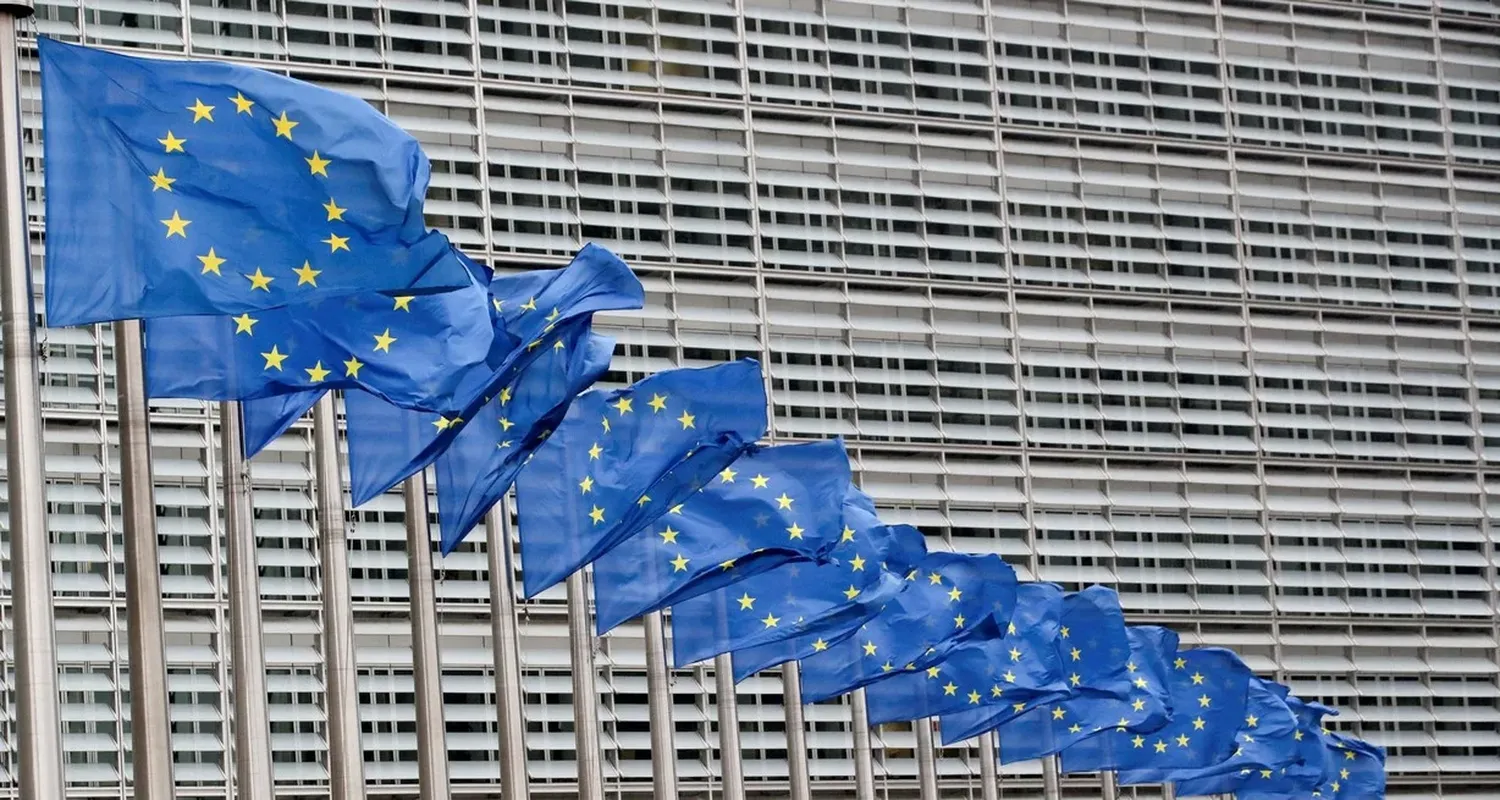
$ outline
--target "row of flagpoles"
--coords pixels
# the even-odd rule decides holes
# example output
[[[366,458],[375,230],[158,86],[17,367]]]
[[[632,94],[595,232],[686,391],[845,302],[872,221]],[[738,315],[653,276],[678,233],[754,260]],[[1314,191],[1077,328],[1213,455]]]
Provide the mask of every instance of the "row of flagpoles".
[[[334,798],[361,798],[365,793],[347,572],[343,481],[334,399],[325,381],[342,354],[348,407],[373,401],[375,416],[394,414],[390,428],[348,437],[355,501],[357,504],[400,483],[407,544],[418,790],[424,800],[450,797],[426,468],[435,447],[446,458],[462,430],[477,432],[488,472],[472,469],[456,480],[453,462],[437,461],[445,553],[480,519],[487,528],[502,787],[510,798],[529,794],[507,487],[517,480],[517,504],[536,523],[523,525],[523,549],[527,550],[526,595],[562,582],[566,586],[579,795],[583,800],[604,800],[593,623],[584,566],[614,571],[594,588],[600,632],[643,614],[654,796],[673,799],[678,794],[670,672],[662,609],[703,596],[704,586],[725,586],[789,563],[840,564],[828,553],[843,528],[843,543],[856,540],[836,500],[852,489],[841,442],[760,448],[752,444],[766,432],[763,376],[753,361],[657,374],[626,391],[577,395],[606,370],[613,342],[588,331],[593,312],[639,307],[644,293],[634,275],[615,257],[589,245],[575,261],[578,271],[534,272],[491,280],[420,221],[427,163],[413,141],[382,119],[362,132],[369,141],[319,135],[327,149],[292,149],[293,131],[314,113],[352,126],[374,115],[361,101],[278,79],[267,84],[265,73],[203,63],[187,71],[45,40],[41,45],[48,126],[48,319],[59,325],[114,321],[122,484],[135,796],[145,800],[173,797],[166,660],[146,397],[189,396],[220,401],[219,479],[223,487],[233,685],[233,783],[247,800],[274,800],[263,638],[246,449],[257,450],[311,407],[320,544],[329,778]],[[50,572],[42,493],[41,430],[25,218],[19,186],[19,152],[7,136],[5,198],[4,326],[23,796],[63,796]],[[802,549],[791,544],[752,549],[742,537],[735,558],[706,557],[716,550],[688,550],[707,573],[668,588],[664,568],[635,561],[624,545],[639,531],[655,545],[652,533],[640,529],[667,514],[699,513],[687,499],[709,495],[705,481],[733,484],[740,465],[744,480],[724,493],[767,488],[756,463],[806,494],[772,499],[769,492],[747,506],[756,510],[790,509],[796,501],[821,523],[804,528],[790,516],[782,520],[791,541],[816,533],[826,549]],[[874,722],[913,719],[922,800],[937,800],[939,779],[931,715],[924,700],[893,716],[886,678],[873,667],[867,675],[834,676],[813,657],[805,676],[796,656],[782,664],[790,798],[811,800],[804,700],[851,693],[855,785],[859,800],[874,800],[875,778],[870,727]],[[958,611],[952,628],[935,640],[913,630],[912,641],[929,643],[882,667],[891,676],[920,667],[936,678],[939,666],[917,661],[924,647],[956,647],[988,622],[1002,625],[1018,607],[1015,573],[997,557],[924,554],[932,567],[922,591],[936,592]],[[307,243],[331,227],[326,251],[296,268],[293,294],[273,295],[272,281],[282,281],[276,292],[289,292],[290,277],[273,269],[235,275],[250,280],[227,291],[221,271],[226,259],[211,246],[190,264],[183,251],[163,251],[175,238],[188,239],[173,185],[201,169],[223,185],[205,193],[218,205],[185,207],[207,234],[201,241],[217,242],[240,229],[223,211],[255,204],[261,216],[275,215],[279,226],[245,251],[257,257],[279,252],[307,253]],[[745,642],[783,643],[804,621],[788,617],[776,637],[744,637],[737,646],[722,620],[713,642],[721,768],[720,782],[727,800],[744,800],[733,654],[755,649]],[[107,194],[87,181],[96,173],[119,170],[121,185],[138,191],[153,230],[141,254],[129,251],[141,216],[89,228],[89,206]],[[14,14],[0,27],[0,82],[6,82],[4,115],[16,123]],[[727,540],[733,524],[747,527],[742,499],[720,493],[710,515],[712,536]],[[997,735],[992,724],[979,737],[983,797],[998,798]],[[888,573],[883,549],[866,575],[887,581],[871,595],[917,580],[916,564],[894,559]],[[282,157],[285,163],[265,167],[271,183],[238,182],[245,153]],[[1056,755],[1041,757],[1044,797],[1059,800],[1060,769]],[[200,88],[224,94],[234,109],[220,109],[196,97],[192,106],[179,105]],[[304,103],[296,120],[262,107],[258,118],[254,106],[271,97],[279,104]],[[501,426],[490,439],[476,418],[497,402]],[[356,249],[371,245],[355,270],[336,260],[354,238]],[[330,157],[348,159],[350,178],[340,185],[328,172]],[[871,502],[862,531],[881,530],[894,543],[897,527],[880,525]],[[741,578],[728,577],[738,561],[774,551]],[[548,352],[566,352],[551,370],[526,371]],[[321,214],[293,207],[315,194],[336,196],[320,204]],[[1126,637],[1116,596],[1104,589],[1121,641]],[[380,352],[405,339],[402,360],[376,361]],[[654,599],[623,597],[634,584],[650,584]],[[1101,771],[1101,793],[1115,797],[1114,774]],[[187,143],[212,155],[171,159]],[[493,343],[473,330],[481,318],[497,331]],[[516,449],[505,435],[523,422],[526,437]],[[964,563],[965,586],[941,569]],[[220,124],[240,140],[214,139],[210,126]],[[689,559],[678,551],[671,573],[686,573]],[[1029,585],[1059,603],[1058,586]],[[588,405],[586,435],[572,412]],[[281,187],[281,180],[309,182],[307,191]],[[355,335],[370,363],[362,363],[349,341]],[[451,505],[444,492],[474,490]],[[862,571],[866,561],[856,548],[851,570]],[[672,543],[680,533],[668,525],[660,536]],[[1127,661],[1119,651],[1112,667],[1123,673]],[[742,611],[755,605],[747,591],[739,602]],[[151,174],[150,159],[172,164]],[[87,271],[104,253],[105,271]],[[189,139],[155,126],[177,125]],[[353,322],[387,319],[356,331]],[[767,632],[783,619],[767,613]],[[342,308],[319,307],[320,302],[344,301]],[[852,583],[843,598],[862,596]],[[866,656],[876,652],[874,640],[864,644]],[[143,326],[135,317],[148,317],[143,353]],[[485,375],[478,389],[465,379]],[[1022,653],[1011,646],[1010,661],[1020,661]],[[972,705],[980,702],[979,691],[968,692]],[[673,643],[686,648],[683,629]],[[174,96],[154,106],[157,93]]]

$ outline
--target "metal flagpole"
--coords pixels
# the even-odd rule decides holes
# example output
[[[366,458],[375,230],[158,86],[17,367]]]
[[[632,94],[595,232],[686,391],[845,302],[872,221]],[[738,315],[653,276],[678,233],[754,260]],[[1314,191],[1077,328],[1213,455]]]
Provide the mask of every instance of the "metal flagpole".
[[[435,599],[425,471],[420,470],[403,483],[406,525],[411,617],[412,647],[420,800],[449,800],[450,794]]]
[[[854,749],[855,791],[856,800],[875,800],[873,759],[867,703],[864,689],[860,688],[851,694],[852,720],[852,734]]]
[[[593,640],[584,572],[580,569],[569,576],[566,582],[575,730],[575,744],[578,779],[577,800],[604,800],[602,777],[602,755],[600,749],[600,729]]]
[[[313,412],[314,453],[321,563],[320,573],[323,625],[324,678],[328,728],[328,766],[331,800],[364,800],[365,785],[353,639],[353,620],[347,549],[345,511],[333,392],[326,392],[315,405]]]
[[[8,486],[18,730],[19,792],[20,797],[63,797],[65,793],[49,533],[47,529],[40,397],[28,227],[24,204],[16,22],[34,14],[30,0],[0,1],[0,159],[0,179],[3,183],[3,263],[0,267],[0,327],[3,331],[7,482]]]
[[[674,736],[675,732],[672,720],[672,699],[666,662],[664,629],[660,612],[651,612],[644,617],[645,648],[648,694],[648,710],[653,778],[653,797],[659,800],[676,800],[678,794]]]
[[[783,666],[784,699],[787,751],[791,800],[811,800],[810,777],[807,756],[806,734],[800,672],[800,664],[796,661],[788,661]]]
[[[1115,773],[1111,771],[1104,771],[1100,773],[1101,796],[1102,800],[1118,800],[1118,787]]]
[[[745,800],[742,755],[736,693],[731,654],[717,654],[714,662],[721,760],[722,800]]]
[[[245,800],[273,800],[274,789],[269,738],[270,732],[265,671],[260,590],[247,460],[244,456],[241,405],[237,402],[219,403],[222,476],[225,503],[224,526],[228,578],[231,651],[234,705],[233,743],[236,796]]]
[[[938,800],[938,782],[935,750],[930,719],[922,718],[912,722],[916,733],[919,787],[920,800]]]
[[[999,782],[997,764],[997,749],[996,734],[992,731],[987,731],[979,736],[980,763],[982,784],[981,791],[982,800],[999,800]]]
[[[120,446],[128,648],[131,700],[133,779],[132,794],[139,800],[173,800],[173,782],[159,557],[148,420],[144,392],[144,376],[141,325],[137,320],[114,321],[117,396]]]
[[[496,700],[499,729],[502,792],[507,800],[529,800],[529,790],[524,737],[525,725],[522,706],[523,691],[519,657],[520,653],[512,570],[510,564],[510,522],[506,502],[503,498],[485,516],[486,529],[496,689]]]
[[[1044,794],[1044,800],[1060,800],[1061,796],[1060,781],[1060,772],[1056,756],[1048,755],[1041,758]]]
[[[1170,782],[1161,784],[1162,790],[1162,796],[1163,800],[1176,800],[1175,784]]]

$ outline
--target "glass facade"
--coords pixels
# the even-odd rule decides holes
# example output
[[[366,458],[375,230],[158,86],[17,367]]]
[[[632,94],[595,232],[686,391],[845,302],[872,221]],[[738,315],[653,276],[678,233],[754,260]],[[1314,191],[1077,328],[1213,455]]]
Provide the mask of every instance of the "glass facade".
[[[842,435],[881,510],[961,549],[1002,554],[1026,579],[1116,585],[1134,621],[1170,624],[1189,642],[1229,645],[1300,693],[1345,709],[1336,726],[1388,747],[1394,797],[1500,798],[1500,655],[1497,644],[1500,410],[1500,8],[1487,0],[871,0],[347,0],[39,0],[35,31],[96,46],[252,62],[363,96],[421,139],[434,164],[429,221],[474,254],[509,269],[559,265],[586,240],[608,245],[635,265],[649,292],[645,312],[600,320],[620,341],[610,382],[624,383],[656,370],[753,355],[767,365],[777,440]],[[130,751],[112,335],[101,326],[41,331],[46,462],[70,794],[127,798]],[[151,404],[176,769],[181,798],[225,798],[230,700],[216,416],[208,403]],[[309,430],[298,426],[252,463],[277,785],[290,798],[326,794],[321,631]],[[353,511],[350,543],[366,774],[381,796],[414,796],[416,771],[401,499],[394,493]],[[484,535],[437,563],[448,744],[456,796],[495,797],[498,770]],[[565,796],[575,776],[566,623],[559,590],[521,606],[530,771],[535,791]],[[604,763],[611,796],[650,796],[644,652],[639,626],[627,626],[600,641]],[[686,797],[707,798],[719,768],[712,674],[703,667],[673,672],[677,753]],[[764,798],[786,794],[781,678],[773,671],[739,687],[746,774]],[[841,797],[853,782],[847,705],[807,708],[815,794]],[[25,153],[39,286],[43,238],[39,83],[30,55],[24,81]],[[916,784],[911,727],[887,726],[874,734],[878,782],[903,798]],[[976,793],[978,750],[960,745],[938,754],[949,798]],[[0,693],[0,797],[13,797],[14,697]],[[1021,764],[1008,786],[1037,785],[1038,766]]]

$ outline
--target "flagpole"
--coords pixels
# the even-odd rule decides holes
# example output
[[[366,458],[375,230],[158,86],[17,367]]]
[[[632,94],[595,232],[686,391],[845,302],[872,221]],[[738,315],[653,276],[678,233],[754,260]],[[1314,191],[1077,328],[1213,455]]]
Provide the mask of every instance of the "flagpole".
[[[938,800],[938,781],[935,751],[930,718],[924,718],[912,721],[916,733],[919,787],[919,797],[923,800]]]
[[[332,800],[364,800],[365,786],[356,669],[353,640],[353,620],[347,549],[343,484],[338,444],[335,402],[333,392],[326,392],[315,405],[313,411],[314,454],[321,564],[320,574],[323,626],[325,701],[327,712],[327,762]]]
[[[1061,800],[1060,775],[1056,756],[1048,755],[1041,758],[1044,794],[1044,800]]]
[[[1115,772],[1110,771],[1100,771],[1101,800],[1118,800],[1118,790]]]
[[[722,800],[745,800],[741,742],[732,656],[727,653],[716,655],[714,662],[721,762]]]
[[[117,400],[119,423],[123,532],[126,591],[127,633],[131,702],[133,778],[132,795],[139,800],[173,800],[174,787],[166,672],[160,569],[148,417],[145,399],[141,323],[137,320],[114,321]]]
[[[671,691],[665,653],[665,638],[661,613],[657,611],[647,614],[644,619],[645,649],[648,692],[648,721],[650,733],[653,780],[653,797],[659,800],[676,800],[678,792]]]
[[[260,590],[248,468],[242,439],[242,410],[239,402],[219,402],[222,478],[225,508],[223,523],[226,546],[234,707],[233,743],[236,796],[245,800],[273,800],[274,788],[271,760]]]
[[[980,753],[981,785],[981,800],[999,800],[999,780],[997,766],[997,743],[994,731],[987,731],[979,735],[978,741]]]
[[[859,688],[851,694],[852,724],[852,735],[854,748],[855,800],[875,800],[873,759],[867,703],[864,688]]]
[[[412,647],[419,781],[418,796],[420,800],[450,800],[448,757],[446,747],[431,546],[425,470],[419,470],[403,483],[407,540],[409,594],[411,614]]]
[[[1171,782],[1161,783],[1163,800],[1176,800],[1175,784]]]
[[[485,520],[487,543],[496,690],[496,701],[500,743],[501,784],[506,800],[529,800],[529,788],[524,737],[525,724],[522,705],[523,689],[519,658],[520,650],[510,553],[511,541],[509,512],[504,498],[487,512]]]
[[[0,178],[3,182],[3,263],[0,267],[0,328],[3,332],[7,480],[8,484],[18,733],[15,743],[18,753],[19,797],[61,797],[65,796],[49,531],[47,527],[40,397],[28,227],[24,204],[16,22],[33,16],[31,0],[7,0],[0,4],[0,125]]]
[[[585,577],[582,568],[569,576],[566,582],[574,714],[576,759],[578,779],[577,800],[604,800],[602,777],[602,755],[600,751],[600,727],[597,703],[596,671]]]
[[[790,661],[783,664],[784,706],[790,791],[788,796],[793,800],[811,800],[809,767],[808,767],[805,723],[799,661]]]

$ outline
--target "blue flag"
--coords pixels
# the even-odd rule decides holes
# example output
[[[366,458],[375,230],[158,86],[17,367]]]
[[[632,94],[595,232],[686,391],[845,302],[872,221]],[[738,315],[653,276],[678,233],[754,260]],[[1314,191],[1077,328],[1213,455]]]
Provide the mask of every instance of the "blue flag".
[[[699,490],[749,448],[766,430],[766,401],[759,363],[747,359],[708,368],[668,370],[651,376],[631,386],[613,391],[592,391],[577,398],[561,423],[536,451],[516,482],[525,593],[530,598],[603,555],[629,536],[648,527]]]
[[[625,263],[607,249],[589,243],[564,269],[533,271],[495,277],[489,288],[496,314],[495,343],[487,366],[466,371],[444,410],[436,414],[397,408],[373,396],[350,392],[345,398],[349,435],[349,461],[353,504],[362,505],[431,463],[450,446],[461,427],[481,413],[480,409],[506,393],[544,348],[556,346],[561,326],[591,319],[594,312],[640,308],[644,302],[644,289]]]
[[[44,37],[38,43],[41,64],[47,193],[46,301],[49,325],[64,326],[127,318],[240,314],[354,292],[403,290],[417,294],[463,287],[469,279],[441,234],[428,231],[421,215],[430,169],[417,141],[361,99],[260,70],[216,62],[144,59],[66,44]]]
[[[350,391],[345,397],[349,436],[352,495],[355,505],[361,505],[433,462],[448,447],[466,419],[473,419],[506,386],[515,383],[532,359],[542,352],[543,339],[554,347],[562,327],[600,311],[640,308],[645,292],[626,264],[607,249],[589,243],[562,269],[524,272],[496,277],[488,284],[492,311],[491,349],[482,363],[454,375],[448,395],[438,403],[427,403],[428,412],[398,408],[374,395]],[[283,432],[312,406],[322,391],[300,392],[289,396],[247,402],[244,408],[247,455],[253,455]],[[430,406],[439,405],[438,413],[430,413]]]
[[[1009,620],[1017,604],[1017,582],[1014,570],[997,556],[943,552],[929,553],[919,566],[907,574],[907,584],[880,613],[849,638],[832,644],[802,661],[803,703],[819,702],[910,670],[925,671],[971,640],[998,637],[1004,626],[995,620]]]
[[[944,744],[969,738],[1000,726],[1002,763],[1038,758],[1054,753],[1080,739],[1116,725],[1119,716],[1117,705],[1129,701],[1133,691],[1164,691],[1165,660],[1159,657],[1156,664],[1135,661],[1116,592],[1103,586],[1093,586],[1063,597],[1059,634],[1056,640],[1058,665],[1066,679],[1066,692],[1050,702],[1024,700],[1024,692],[1009,689],[991,705],[944,716],[940,722]],[[1153,666],[1160,669],[1160,675],[1152,674]],[[1006,639],[1016,636],[1008,631]]]
[[[1324,739],[1328,762],[1329,776],[1321,786],[1312,792],[1312,797],[1329,798],[1359,798],[1363,800],[1384,800],[1386,787],[1385,767],[1386,753],[1384,749],[1358,739],[1334,733],[1326,733]]]
[[[1114,763],[1121,752],[1134,748],[1134,734],[1153,733],[1168,723],[1173,717],[1170,676],[1173,670],[1186,668],[1187,660],[1177,651],[1179,638],[1175,631],[1157,626],[1128,626],[1126,632],[1130,647],[1130,661],[1126,664],[1131,683],[1130,694],[1124,699],[1102,696],[1091,696],[1081,699],[1079,707],[1072,707],[1068,713],[1115,720],[1098,735],[1068,734],[1067,739],[1054,732],[1054,740],[1065,744],[1060,752],[1072,752],[1074,760],[1084,763]],[[1028,714],[999,728],[1002,764],[1019,760],[1031,745],[1021,739],[1026,728],[1023,722],[1032,714]]]
[[[1061,588],[1051,583],[1026,583],[1017,587],[1014,612],[1005,623],[992,618],[994,638],[975,638],[951,650],[947,657],[920,670],[905,670],[865,688],[871,725],[963,712],[991,706],[1015,707],[1017,714],[1035,702],[1067,695],[1067,686],[1057,650],[1063,594]]]
[[[475,280],[467,288],[439,294],[415,295],[360,293],[231,317],[162,317],[144,323],[147,397],[245,400],[306,391],[359,388],[406,408],[438,408],[448,401],[465,372],[484,364],[494,340],[487,290],[488,272],[454,250],[450,258],[471,265]]]
[[[1295,737],[1298,730],[1297,719],[1285,701],[1289,690],[1280,684],[1253,677],[1248,683],[1246,712],[1235,735],[1236,746],[1226,759],[1192,767],[1166,768],[1151,767],[1120,772],[1122,784],[1158,783],[1167,781],[1186,782],[1198,786],[1231,782],[1226,780],[1245,770],[1280,769],[1295,762],[1299,754]]]
[[[781,599],[773,608],[800,621],[789,631],[744,631],[749,622],[724,626],[738,638],[734,647],[715,643],[721,653],[731,649],[735,682],[773,666],[810,657],[849,639],[881,612],[892,599],[907,587],[906,574],[928,556],[923,534],[911,525],[873,525],[864,530],[853,523],[858,531],[857,546],[840,552],[840,562],[820,565],[793,564],[751,580],[758,583],[745,589],[758,598]],[[678,618],[674,608],[674,638],[692,635]],[[848,579],[861,593],[848,600]],[[868,576],[863,583],[853,582],[854,575]],[[720,615],[732,619],[733,605]],[[678,657],[678,664],[689,663],[685,657]],[[696,623],[699,617],[684,617]],[[871,563],[880,565],[872,572]]]
[[[1252,674],[1235,653],[1217,647],[1178,651],[1167,683],[1174,715],[1167,724],[1151,733],[1123,731],[1092,737],[1062,751],[1062,765],[1065,772],[1187,769],[1222,763],[1236,750],[1239,727],[1245,717]]]
[[[1324,705],[1290,696],[1284,699],[1298,721],[1293,735],[1296,751],[1296,761],[1280,769],[1268,768],[1242,768],[1236,773],[1200,780],[1177,781],[1178,794],[1182,797],[1211,794],[1233,793],[1238,800],[1277,800],[1281,798],[1307,797],[1335,774],[1329,767],[1322,734],[1324,717],[1338,712]]]
[[[848,457],[841,439],[822,442],[751,448],[704,487],[647,529],[634,533],[593,563],[597,633],[601,635],[627,620],[734,584],[792,562],[825,562],[843,534],[842,501],[851,483]],[[795,621],[768,608],[754,609],[755,598],[744,591],[740,605],[767,629],[793,625]]]
[[[520,373],[513,384],[502,388],[467,424],[459,426],[435,464],[437,495],[443,554],[450,554],[509,488],[530,455],[562,419],[574,398],[603,376],[608,369],[615,340],[591,333],[588,319],[565,325],[555,345],[548,347]]]

